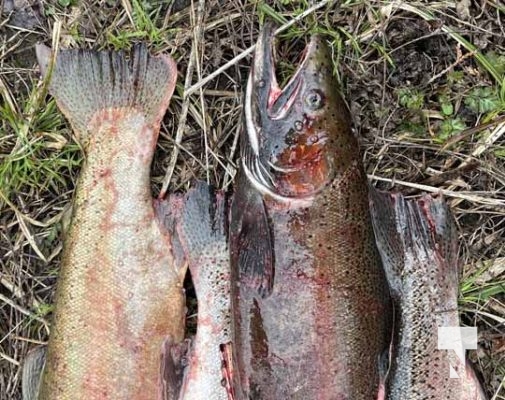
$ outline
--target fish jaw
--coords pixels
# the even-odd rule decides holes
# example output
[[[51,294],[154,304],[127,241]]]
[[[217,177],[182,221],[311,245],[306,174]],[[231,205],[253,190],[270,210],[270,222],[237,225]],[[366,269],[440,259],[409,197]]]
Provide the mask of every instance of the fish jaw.
[[[246,133],[242,136],[242,168],[237,180],[231,210],[230,237],[234,339],[241,388],[249,398],[282,399],[377,399],[383,379],[378,361],[389,347],[391,311],[387,284],[376,247],[369,215],[366,177],[361,164],[358,144],[351,132],[348,111],[338,92],[337,82],[332,73],[326,44],[318,36],[312,37],[298,71],[283,90],[279,90],[274,78],[271,52],[272,28],[267,26],[259,39],[244,103]],[[313,134],[321,135],[323,140],[307,143]]]
[[[291,398],[295,399],[376,398],[384,379],[378,361],[383,352],[388,350],[391,336],[389,329],[390,312],[387,289],[369,220],[365,176],[360,167],[356,167],[333,188],[316,197],[313,205],[307,208],[292,208],[271,199],[265,200],[269,224],[263,232],[258,230],[258,219],[249,218],[241,223],[241,230],[231,234],[233,306],[238,364],[242,388],[252,398]],[[261,252],[250,250],[255,247],[266,249],[264,241],[272,238],[275,264],[271,272],[265,273],[265,266],[252,256]],[[233,205],[242,215],[255,204],[235,197]],[[258,285],[267,276],[272,290],[266,292]],[[240,195],[241,191],[238,187],[234,196]]]
[[[338,85],[332,71],[332,62],[328,47],[323,38],[318,35],[313,35],[305,49],[302,60],[295,73],[282,90],[279,86],[275,76],[273,25],[266,24],[257,42],[255,55],[246,90],[244,112],[246,133],[243,137],[242,152],[243,168],[251,183],[263,192],[279,199],[310,199],[324,188],[348,167],[357,149],[354,137],[349,129],[349,117],[347,108],[336,89]]]

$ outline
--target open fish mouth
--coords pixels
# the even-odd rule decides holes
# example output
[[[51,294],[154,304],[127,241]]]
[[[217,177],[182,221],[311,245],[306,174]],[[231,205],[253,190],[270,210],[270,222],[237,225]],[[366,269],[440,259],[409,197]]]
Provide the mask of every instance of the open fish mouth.
[[[246,133],[243,137],[242,152],[242,162],[246,173],[254,184],[264,192],[291,198],[311,197],[321,187],[326,175],[330,174],[332,159],[327,150],[328,137],[319,121],[326,99],[324,81],[320,77],[325,75],[328,58],[325,45],[319,35],[312,35],[303,52],[300,63],[287,83],[282,89],[279,85],[276,76],[274,26],[270,23],[266,23],[260,35],[257,44],[245,95],[244,113]],[[313,184],[299,182],[310,181],[310,174],[317,175],[317,183]]]
[[[291,107],[302,85],[302,72],[305,68],[305,66],[311,45],[313,45],[313,41],[306,47],[300,63],[286,85],[281,89],[276,78],[275,43],[272,24],[267,24],[257,44],[257,51],[252,68],[252,76],[251,83],[258,96],[263,102],[258,106],[265,109],[271,119],[275,120],[282,119],[287,113]]]
[[[314,36],[306,47],[300,63],[296,70],[285,86],[281,90],[276,77],[274,27],[273,23],[266,23],[257,41],[255,55],[246,89],[245,110],[246,125],[250,144],[255,154],[259,154],[258,134],[261,130],[260,115],[267,116],[271,121],[281,120],[288,114],[303,85],[303,72],[312,49],[316,46],[316,36]]]

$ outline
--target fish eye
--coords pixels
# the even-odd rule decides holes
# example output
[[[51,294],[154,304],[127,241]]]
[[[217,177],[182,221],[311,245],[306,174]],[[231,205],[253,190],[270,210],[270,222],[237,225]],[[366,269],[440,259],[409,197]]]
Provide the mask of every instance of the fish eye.
[[[317,110],[324,106],[324,97],[320,91],[315,89],[311,89],[307,94],[305,98],[305,102],[310,109],[313,110]]]

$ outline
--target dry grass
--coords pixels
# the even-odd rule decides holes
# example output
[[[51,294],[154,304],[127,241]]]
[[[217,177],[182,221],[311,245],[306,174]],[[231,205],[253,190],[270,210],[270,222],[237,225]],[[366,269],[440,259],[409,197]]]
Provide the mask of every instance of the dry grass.
[[[479,349],[470,353],[492,399],[505,399],[503,377],[505,373],[505,145],[505,102],[504,7],[495,1],[453,2],[345,1],[339,8],[334,2],[310,3],[306,1],[161,1],[121,0],[74,1],[0,0],[4,12],[0,24],[0,124],[0,399],[19,399],[20,363],[31,345],[47,341],[53,291],[58,271],[62,234],[68,222],[70,203],[82,156],[68,126],[39,81],[32,47],[37,40],[50,44],[55,33],[62,47],[127,48],[135,41],[146,40],[154,51],[170,52],[178,62],[180,77],[177,90],[164,122],[152,170],[153,194],[185,188],[192,178],[203,178],[223,189],[229,187],[235,171],[243,89],[260,23],[269,16],[281,24],[294,23],[281,33],[281,79],[285,79],[303,46],[303,35],[314,30],[325,34],[333,45],[335,67],[354,118],[354,126],[361,140],[365,164],[373,182],[383,188],[403,190],[412,195],[425,191],[442,191],[447,197],[459,225],[464,262],[460,302],[464,324],[479,326]],[[320,9],[308,10],[314,4]]]

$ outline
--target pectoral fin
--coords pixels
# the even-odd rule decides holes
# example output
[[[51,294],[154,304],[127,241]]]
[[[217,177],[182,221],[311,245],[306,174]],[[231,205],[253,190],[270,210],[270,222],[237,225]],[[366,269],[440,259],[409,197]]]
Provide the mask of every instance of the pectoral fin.
[[[238,268],[240,276],[240,282],[253,288],[263,297],[267,297],[272,291],[274,276],[274,255],[271,234],[266,209],[261,194],[249,185],[245,176],[241,174],[238,179],[237,188],[234,194],[231,207],[230,238],[230,245],[232,264],[232,268]]]

